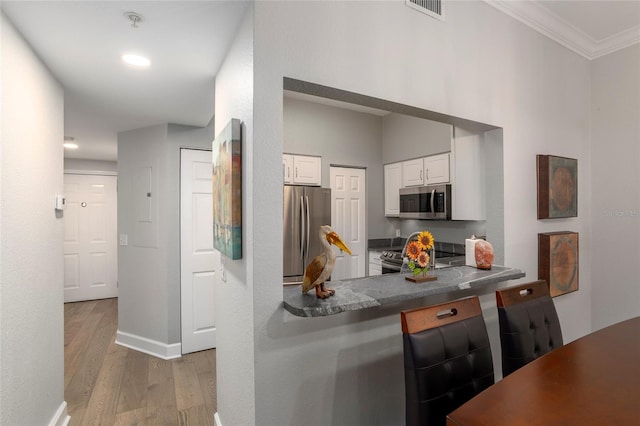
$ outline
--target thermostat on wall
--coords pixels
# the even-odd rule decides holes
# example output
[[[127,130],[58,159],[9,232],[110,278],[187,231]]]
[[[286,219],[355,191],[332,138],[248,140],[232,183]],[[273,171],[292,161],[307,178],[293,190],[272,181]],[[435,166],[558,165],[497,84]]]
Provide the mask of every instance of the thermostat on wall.
[[[55,200],[55,210],[61,211],[65,209],[66,205],[66,200],[64,196],[62,195],[56,195]]]

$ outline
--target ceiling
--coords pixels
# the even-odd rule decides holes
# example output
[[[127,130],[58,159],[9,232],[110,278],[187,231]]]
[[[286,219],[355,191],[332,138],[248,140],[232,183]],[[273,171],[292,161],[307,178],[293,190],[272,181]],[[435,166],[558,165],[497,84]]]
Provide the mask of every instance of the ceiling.
[[[117,132],[163,123],[206,126],[214,114],[214,79],[248,5],[246,1],[146,1],[130,2],[108,1],[42,1],[2,0],[1,8],[64,87],[65,97],[65,135],[75,138],[80,149],[65,152],[65,157],[116,161],[117,157]],[[587,58],[592,59],[640,41],[640,0],[620,1],[599,0],[595,1],[572,0],[536,1],[487,0],[488,3]],[[153,64],[147,69],[134,69],[121,63],[120,56],[126,52],[139,52],[149,57]],[[142,15],[144,20],[134,29],[125,14],[132,11]]]
[[[538,1],[506,0],[484,0],[489,4],[517,19],[536,30],[588,59],[594,59],[607,54],[640,42],[640,0],[542,0]]]
[[[146,1],[130,2],[108,1],[20,1],[2,0],[1,8],[64,87],[65,105],[65,135],[75,138],[80,149],[65,152],[65,157],[116,161],[117,132],[164,123],[206,126],[214,115],[214,79],[248,4],[241,1]],[[135,52],[149,57],[152,63],[148,69],[136,69],[123,63],[120,58],[124,52]],[[144,18],[135,29],[125,13],[132,10]]]

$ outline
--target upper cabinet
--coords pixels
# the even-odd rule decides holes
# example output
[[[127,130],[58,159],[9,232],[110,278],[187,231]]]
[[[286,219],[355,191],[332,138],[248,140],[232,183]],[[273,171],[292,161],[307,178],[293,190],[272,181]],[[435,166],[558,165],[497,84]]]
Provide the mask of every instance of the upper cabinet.
[[[452,188],[452,220],[458,220],[477,221],[486,220],[486,207],[485,150],[483,134],[475,134],[456,128],[456,134],[451,133],[450,140],[451,152],[388,164],[384,165],[385,216],[392,217],[399,217],[399,189],[405,187],[419,186],[446,183],[450,183]]]
[[[399,191],[402,186],[402,163],[394,163],[392,164],[388,164],[384,166],[384,192],[385,216],[392,217],[399,217]]]
[[[289,184],[293,182],[293,156],[288,154],[283,154],[283,174],[284,182],[285,184],[289,183]]]
[[[451,173],[452,193],[452,220],[486,220],[485,157],[485,152],[482,135],[476,134],[465,134],[458,131],[452,143],[452,169]]]
[[[424,185],[424,163],[422,158],[417,159],[405,161],[401,162],[402,168],[402,187],[416,186],[420,186]]]
[[[285,184],[294,184],[314,186],[321,186],[321,157],[286,154],[283,154],[283,176]]]
[[[449,153],[445,153],[402,162],[402,186],[404,187],[428,185],[431,184],[446,183],[450,181],[450,158]]]
[[[444,183],[448,183],[450,180],[450,156],[448,152],[443,154],[435,155],[424,158],[424,184],[426,185]]]

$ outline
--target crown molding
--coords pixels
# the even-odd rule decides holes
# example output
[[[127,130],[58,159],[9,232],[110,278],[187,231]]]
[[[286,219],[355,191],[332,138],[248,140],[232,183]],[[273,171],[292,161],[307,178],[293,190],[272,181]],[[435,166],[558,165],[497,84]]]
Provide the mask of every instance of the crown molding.
[[[483,0],[488,4],[523,23],[533,29],[586,58],[592,60],[640,42],[640,25],[602,40],[595,40],[573,25],[550,11],[546,8],[533,1],[493,0]]]

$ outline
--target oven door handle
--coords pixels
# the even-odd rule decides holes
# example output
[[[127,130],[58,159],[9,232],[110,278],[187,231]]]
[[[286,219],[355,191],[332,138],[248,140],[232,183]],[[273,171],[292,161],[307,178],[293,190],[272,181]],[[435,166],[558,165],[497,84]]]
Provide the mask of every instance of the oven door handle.
[[[384,269],[390,270],[396,272],[400,272],[402,267],[402,265],[399,265],[395,263],[385,262],[386,261],[381,261],[381,268]]]

